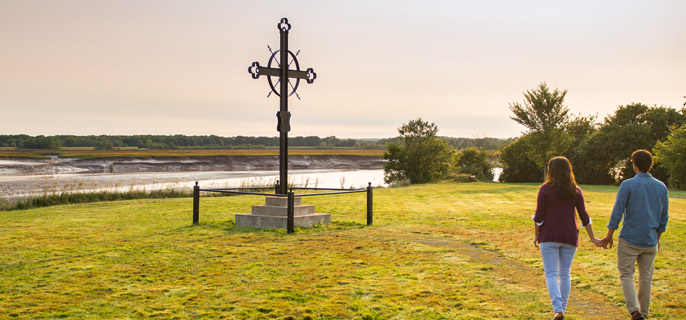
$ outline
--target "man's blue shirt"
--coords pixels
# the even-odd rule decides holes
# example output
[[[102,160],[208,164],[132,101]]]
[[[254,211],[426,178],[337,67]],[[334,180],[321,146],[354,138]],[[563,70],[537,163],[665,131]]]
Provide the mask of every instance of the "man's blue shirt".
[[[657,245],[658,239],[656,234],[665,232],[668,219],[668,192],[666,186],[660,181],[654,178],[648,173],[638,173],[633,177],[622,182],[619,188],[613,210],[608,225],[610,229],[618,229],[620,221],[624,220],[619,237],[636,246],[649,247]]]

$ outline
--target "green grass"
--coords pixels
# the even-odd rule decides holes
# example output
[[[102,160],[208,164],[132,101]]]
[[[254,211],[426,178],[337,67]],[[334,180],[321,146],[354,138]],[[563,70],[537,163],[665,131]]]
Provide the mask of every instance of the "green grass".
[[[317,205],[317,212],[332,212],[332,225],[299,230],[290,235],[281,230],[263,230],[234,227],[234,213],[250,212],[250,206],[264,201],[258,196],[202,197],[200,205],[200,225],[191,226],[192,199],[153,199],[71,205],[0,213],[0,319],[314,319],[544,319],[552,317],[539,254],[532,244],[533,226],[530,217],[535,208],[536,184],[443,183],[374,190],[374,226],[365,226],[365,194],[305,198],[303,202]],[[582,230],[581,244],[573,265],[573,290],[566,319],[627,319],[615,264],[615,251],[594,248]],[[686,319],[686,270],[684,266],[686,207],[685,192],[671,192],[669,226],[656,262],[651,319]],[[617,187],[582,186],[597,234],[604,234]]]

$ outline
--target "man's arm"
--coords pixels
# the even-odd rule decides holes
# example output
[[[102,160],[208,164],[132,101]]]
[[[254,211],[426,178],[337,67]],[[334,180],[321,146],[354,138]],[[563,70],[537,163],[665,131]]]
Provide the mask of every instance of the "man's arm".
[[[658,252],[660,248],[660,240],[662,233],[666,232],[666,227],[669,217],[668,213],[669,203],[668,192],[665,186],[665,193],[663,199],[663,208],[661,214],[661,220],[657,230],[657,238]]]
[[[618,229],[621,221],[626,209],[629,197],[629,188],[625,180],[620,186],[618,191],[613,209],[607,227],[614,230]]]

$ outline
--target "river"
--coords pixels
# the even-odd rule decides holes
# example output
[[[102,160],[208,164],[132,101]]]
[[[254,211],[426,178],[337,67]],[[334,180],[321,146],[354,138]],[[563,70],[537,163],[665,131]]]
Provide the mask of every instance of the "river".
[[[39,195],[66,192],[107,191],[157,190],[164,189],[190,190],[196,181],[203,188],[218,188],[264,186],[273,186],[279,178],[279,170],[271,171],[244,171],[222,172],[218,171],[202,172],[155,172],[121,173],[66,174],[44,175],[0,175],[0,191],[6,200],[29,197]],[[387,187],[383,182],[383,169],[361,170],[339,170],[314,169],[310,170],[289,170],[289,183],[301,187],[342,188],[351,188],[366,187],[370,182],[373,187]]]
[[[107,172],[109,167],[122,167],[131,168],[131,162],[137,165],[136,170],[142,170],[152,165],[159,166],[161,160],[145,160],[152,163],[141,163],[142,160],[131,160],[101,163],[79,163],[62,159],[51,160],[0,160],[0,201],[10,201],[39,195],[96,191],[118,191],[122,192],[138,190],[150,191],[164,189],[189,190],[197,181],[202,189],[238,187],[273,186],[279,178],[279,170],[183,171],[185,170],[158,172]],[[289,183],[301,187],[340,188],[365,188],[370,182],[373,187],[386,187],[383,170],[373,163],[378,168],[351,169],[333,169],[329,168],[307,169],[289,169]],[[193,164],[193,160],[174,161],[174,167],[180,162]],[[494,171],[496,178],[503,170],[497,167]],[[173,169],[167,162],[167,169]],[[340,166],[341,162],[336,162],[335,166]]]

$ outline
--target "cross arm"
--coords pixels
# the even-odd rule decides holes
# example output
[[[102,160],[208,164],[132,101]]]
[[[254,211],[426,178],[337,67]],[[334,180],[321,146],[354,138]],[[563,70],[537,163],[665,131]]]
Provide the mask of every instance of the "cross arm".
[[[254,79],[258,79],[260,75],[261,76],[272,76],[279,77],[281,74],[281,68],[272,68],[260,66],[258,62],[254,62],[250,68],[249,66],[249,71]],[[297,70],[288,70],[288,77],[292,78],[305,79],[308,83],[312,83],[316,78],[316,74],[311,67],[305,71]]]

